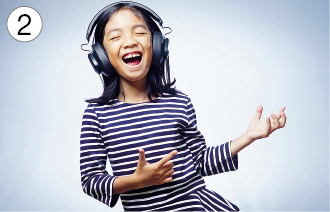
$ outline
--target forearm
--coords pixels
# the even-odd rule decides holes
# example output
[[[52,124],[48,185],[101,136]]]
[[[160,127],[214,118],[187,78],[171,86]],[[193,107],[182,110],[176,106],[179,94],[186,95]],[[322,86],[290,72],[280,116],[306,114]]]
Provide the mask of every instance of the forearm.
[[[128,176],[118,177],[114,180],[113,187],[113,194],[118,194],[131,190],[140,188],[139,184],[135,178],[135,176],[134,175],[130,175]]]
[[[113,187],[113,194],[118,194],[131,190],[136,189],[138,188],[137,184],[134,179],[134,177],[133,175],[129,175],[129,176],[118,177],[114,180]]]
[[[231,145],[231,154],[232,158],[234,156],[240,151],[249,145],[255,140],[253,139],[251,139],[247,138],[246,133],[245,133],[238,138],[234,140],[232,140]]]

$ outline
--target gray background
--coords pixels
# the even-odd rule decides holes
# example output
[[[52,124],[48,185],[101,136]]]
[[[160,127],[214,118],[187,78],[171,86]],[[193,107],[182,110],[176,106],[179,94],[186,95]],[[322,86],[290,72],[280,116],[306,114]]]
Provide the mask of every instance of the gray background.
[[[177,1],[145,1],[139,1],[153,9],[173,31],[170,35],[170,57],[171,73],[177,80],[177,88],[190,96],[196,109],[199,130],[204,134],[208,145],[217,145],[235,139],[245,132],[259,104],[264,106],[262,121],[272,112],[276,114],[282,106],[286,106],[287,122],[285,128],[276,131],[268,138],[257,141],[239,153],[239,170],[205,178],[208,187],[236,204],[244,211],[272,211],[329,210],[329,2],[324,0],[281,0],[275,1],[265,0]],[[112,1],[64,1],[18,0],[12,1],[0,1],[0,52],[1,60],[0,83],[0,210],[110,210],[107,206],[84,194],[80,185],[79,156],[79,139],[82,114],[87,105],[83,100],[101,95],[102,86],[99,78],[94,72],[87,58],[87,53],[80,50],[80,45],[86,41],[85,36],[88,25],[94,15]],[[43,30],[37,39],[27,43],[18,42],[9,35],[6,28],[6,20],[11,11],[20,6],[31,6],[39,12],[43,20]],[[123,211],[119,202],[112,211]]]

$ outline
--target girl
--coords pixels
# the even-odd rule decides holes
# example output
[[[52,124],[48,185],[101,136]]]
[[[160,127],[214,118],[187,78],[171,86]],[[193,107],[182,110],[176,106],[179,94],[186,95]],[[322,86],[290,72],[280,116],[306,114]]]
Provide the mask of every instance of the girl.
[[[104,85],[104,91],[101,97],[88,100],[89,104],[83,116],[81,135],[81,149],[80,162],[82,187],[84,192],[111,207],[115,205],[120,195],[125,211],[168,211],[172,210],[197,211],[239,211],[238,207],[214,192],[206,188],[203,177],[224,172],[238,170],[238,158],[237,153],[257,139],[268,137],[274,130],[284,127],[286,120],[283,106],[276,115],[271,114],[272,122],[268,116],[265,123],[260,121],[263,109],[260,105],[246,132],[238,138],[215,147],[207,147],[203,135],[197,130],[196,115],[190,99],[187,95],[173,88],[175,81],[170,82],[169,63],[167,52],[167,40],[160,36],[160,30],[156,23],[162,24],[161,19],[151,10],[143,5],[132,2],[118,2],[110,5],[99,12],[94,18],[88,30],[87,39],[91,36],[91,32],[95,26],[93,51],[89,56],[93,66],[103,79]],[[108,157],[114,174],[109,175],[105,169]]]

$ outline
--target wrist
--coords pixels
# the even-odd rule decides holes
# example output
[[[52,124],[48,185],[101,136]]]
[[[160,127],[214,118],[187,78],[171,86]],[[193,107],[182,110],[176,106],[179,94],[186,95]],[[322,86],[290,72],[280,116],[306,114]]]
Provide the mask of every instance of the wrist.
[[[136,189],[141,188],[140,185],[137,180],[136,176],[133,174],[131,175],[119,177],[116,178],[113,184],[113,194],[119,194],[127,191]]]
[[[245,142],[243,143],[246,143],[248,145],[252,143],[256,140],[257,140],[257,139],[249,137],[247,132],[246,132],[241,136],[243,137]]]
[[[141,179],[136,173],[135,171],[133,174],[129,176],[130,178],[130,180],[134,186],[134,189],[138,189],[144,187],[143,183]]]
[[[243,134],[238,138],[234,140],[232,140],[231,145],[231,155],[233,156],[237,154],[240,151],[252,143],[252,142],[256,140],[252,138],[249,138],[246,132]]]

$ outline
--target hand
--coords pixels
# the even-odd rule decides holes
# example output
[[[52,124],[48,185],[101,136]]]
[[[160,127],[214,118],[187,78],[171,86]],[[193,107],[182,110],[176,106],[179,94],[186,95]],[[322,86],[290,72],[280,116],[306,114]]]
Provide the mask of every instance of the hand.
[[[159,161],[155,163],[151,164],[146,161],[145,157],[145,153],[143,149],[139,149],[139,159],[136,170],[133,174],[140,188],[142,187],[154,185],[158,185],[171,182],[172,180],[172,175],[174,172],[173,167],[173,163],[169,161],[171,158],[177,154],[177,150],[174,150],[165,156]]]
[[[279,111],[276,116],[272,113],[271,114],[272,120],[271,122],[269,117],[266,117],[266,122],[264,122],[260,121],[260,120],[262,113],[263,108],[260,104],[257,109],[257,111],[248,128],[246,132],[246,137],[251,140],[251,142],[258,139],[267,137],[273,132],[277,129],[282,128],[285,126],[286,120],[287,119],[284,112],[285,108],[286,107],[282,107]],[[279,121],[281,117],[282,119],[283,120]]]

